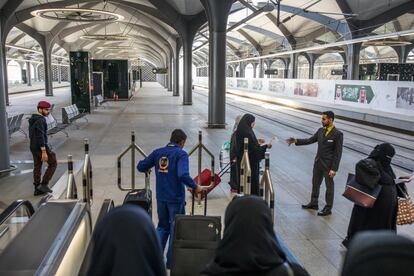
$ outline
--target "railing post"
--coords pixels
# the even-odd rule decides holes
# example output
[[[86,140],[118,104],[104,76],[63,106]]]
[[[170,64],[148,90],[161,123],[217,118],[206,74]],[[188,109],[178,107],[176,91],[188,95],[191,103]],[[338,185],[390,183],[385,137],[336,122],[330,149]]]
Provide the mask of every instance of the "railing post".
[[[132,189],[135,189],[135,148],[133,147],[132,146],[135,145],[135,133],[133,130],[131,133],[131,147],[132,147],[131,154],[131,185]]]
[[[240,169],[240,193],[249,195],[250,193],[251,195],[251,171],[249,158],[248,151],[248,142],[249,144],[248,138],[244,138],[244,151],[241,162]]]
[[[267,151],[265,154],[265,169],[262,178],[260,182],[261,187],[264,187],[264,198],[265,200],[268,204],[272,214],[272,219],[274,222],[274,217],[275,199],[275,195],[271,176],[270,171],[270,155]]]
[[[69,199],[77,199],[78,197],[77,193],[77,189],[74,176],[73,173],[73,162],[72,155],[68,155],[68,162],[67,160],[68,166],[68,174],[67,191],[66,198]]]

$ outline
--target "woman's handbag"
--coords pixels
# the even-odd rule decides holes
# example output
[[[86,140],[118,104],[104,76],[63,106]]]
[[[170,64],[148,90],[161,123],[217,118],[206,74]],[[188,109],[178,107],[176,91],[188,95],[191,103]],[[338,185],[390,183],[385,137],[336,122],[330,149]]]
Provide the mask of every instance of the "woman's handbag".
[[[349,173],[345,190],[343,196],[351,201],[355,204],[367,208],[372,208],[378,196],[381,191],[382,186],[377,185],[373,188],[368,187],[357,182],[353,174]]]
[[[398,190],[405,196],[403,197],[398,197],[398,205],[397,220],[396,224],[399,225],[413,224],[414,222],[414,204],[411,200],[408,194],[398,185],[396,185]]]

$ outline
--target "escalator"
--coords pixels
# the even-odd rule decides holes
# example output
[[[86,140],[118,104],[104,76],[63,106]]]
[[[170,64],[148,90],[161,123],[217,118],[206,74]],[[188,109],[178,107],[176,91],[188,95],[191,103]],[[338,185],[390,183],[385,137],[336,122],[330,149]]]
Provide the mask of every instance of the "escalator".
[[[53,200],[42,204],[40,208],[34,212],[33,206],[27,201],[16,201],[5,210],[0,216],[0,229],[2,229],[0,240],[4,246],[0,254],[0,275],[76,275],[81,274],[81,267],[87,270],[87,254],[92,233],[92,222],[90,213],[89,204],[76,200]],[[97,221],[101,220],[114,205],[112,200],[104,200]]]

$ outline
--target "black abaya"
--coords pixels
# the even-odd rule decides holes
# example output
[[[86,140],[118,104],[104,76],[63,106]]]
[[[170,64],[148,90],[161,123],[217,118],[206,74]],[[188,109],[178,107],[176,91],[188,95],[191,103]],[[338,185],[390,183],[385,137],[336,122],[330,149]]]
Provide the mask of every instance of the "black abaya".
[[[160,244],[150,217],[141,207],[128,204],[117,208],[108,213],[97,225],[92,238],[92,244],[93,248],[91,258],[91,265],[88,270],[87,276],[97,276],[112,275],[120,276],[124,275],[147,276],[165,276],[166,274],[164,262]]]
[[[390,165],[391,159],[395,152],[390,144],[385,143],[376,147],[369,157],[376,160],[381,173],[381,177],[378,184],[382,186],[381,192],[377,198],[373,207],[371,208],[366,208],[356,205],[354,205],[348,229],[347,238],[345,244],[350,241],[357,232],[369,230],[391,230],[396,231],[396,219],[398,207],[397,194],[396,186],[394,180],[395,176]]]
[[[280,265],[287,259],[281,248],[275,236],[270,210],[264,200],[255,196],[246,196],[244,197],[236,198],[228,205],[225,215],[225,227],[223,237],[217,249],[213,260],[201,274],[204,275],[264,275],[271,270]]]
[[[264,157],[267,147],[267,145],[260,146],[254,133],[251,125],[255,121],[255,117],[250,114],[245,114],[240,121],[236,132],[237,152],[237,167],[239,171],[242,157],[244,152],[244,138],[248,138],[248,151],[251,170],[251,195],[259,195],[259,182],[260,166],[260,162]]]

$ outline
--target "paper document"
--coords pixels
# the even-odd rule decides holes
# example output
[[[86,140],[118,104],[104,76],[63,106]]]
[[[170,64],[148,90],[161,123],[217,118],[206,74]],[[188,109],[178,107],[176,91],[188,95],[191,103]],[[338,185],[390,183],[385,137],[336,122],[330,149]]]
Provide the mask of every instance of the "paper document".
[[[412,181],[414,178],[414,173],[412,174],[407,178],[401,178],[395,179],[395,183],[397,184],[402,183],[406,183]]]
[[[271,138],[269,142],[271,144],[278,142],[280,140],[276,137],[278,136],[275,136],[271,137]]]

